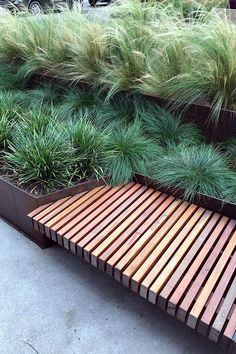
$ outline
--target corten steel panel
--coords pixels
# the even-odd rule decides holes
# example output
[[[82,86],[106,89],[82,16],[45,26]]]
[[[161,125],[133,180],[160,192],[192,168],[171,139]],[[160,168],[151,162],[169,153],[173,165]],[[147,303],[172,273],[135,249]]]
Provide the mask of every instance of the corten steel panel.
[[[43,196],[36,196],[25,191],[7,181],[0,177],[0,216],[26,234],[31,240],[44,247],[51,246],[52,242],[42,234],[33,229],[31,220],[26,216],[38,207],[68,196],[72,196],[80,192],[91,189],[97,186],[105,184],[105,180],[93,180],[82,182],[75,186],[57,191]]]

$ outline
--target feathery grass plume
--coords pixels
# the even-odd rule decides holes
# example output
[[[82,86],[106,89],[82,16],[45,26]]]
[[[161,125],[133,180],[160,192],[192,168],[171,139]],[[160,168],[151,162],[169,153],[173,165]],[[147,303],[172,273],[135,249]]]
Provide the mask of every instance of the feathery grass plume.
[[[79,157],[79,169],[84,172],[84,176],[89,177],[94,176],[99,177],[103,176],[103,161],[105,154],[105,142],[107,138],[107,135],[105,131],[100,131],[85,117],[78,120],[71,120],[66,126],[69,136],[71,143],[75,150],[75,155]]]
[[[210,196],[224,199],[232,186],[232,181],[233,173],[228,167],[228,162],[226,157],[222,155],[219,151],[215,149],[210,145],[201,144],[203,145],[189,146],[182,145],[169,147],[169,149],[165,150],[163,155],[158,157],[151,167],[152,167],[151,177],[155,179],[165,186],[168,186],[184,190],[184,198],[191,201],[197,192],[205,194]]]
[[[184,18],[193,20],[194,19],[200,21],[206,17],[210,11],[216,8],[227,8],[228,3],[227,0],[194,0],[190,1],[186,0],[174,0],[170,1],[166,0],[162,0],[161,2],[163,6],[168,6],[169,8],[183,16]]]
[[[74,177],[79,177],[74,167],[75,161],[74,151],[68,140],[68,136],[54,126],[49,126],[42,132],[32,131],[31,134],[23,128],[21,132],[15,135],[13,141],[9,146],[9,152],[5,152],[3,160],[5,169],[9,174],[13,174],[19,185],[24,185],[29,188],[30,191],[40,192],[47,192],[59,187],[71,185]]]
[[[137,121],[131,125],[125,127],[125,128],[119,125],[115,128],[114,127],[106,143],[107,155],[105,159],[107,175],[111,176],[111,183],[114,185],[122,183],[126,183],[131,180],[135,172],[147,175],[148,165],[157,153],[157,148],[150,139],[144,137],[143,132],[139,123]]]
[[[188,30],[185,25],[183,28],[179,28],[170,20],[167,26],[168,26],[173,24],[173,28],[163,28],[164,33],[154,33],[153,38],[154,43],[153,47],[148,54],[146,60],[146,69],[145,73],[141,79],[140,91],[143,93],[156,95],[166,97],[170,96],[170,87],[172,87],[172,81],[177,82],[179,76],[187,71],[192,64],[192,59],[188,54],[184,31]]]
[[[219,116],[220,110],[224,108],[235,110],[236,106],[235,81],[236,81],[236,59],[235,55],[236,47],[236,26],[227,21],[216,17],[207,23],[196,26],[193,30],[186,33],[186,40],[188,43],[188,54],[192,59],[192,65],[173,79],[168,82],[168,87],[169,93],[175,100],[189,104],[198,102],[207,103],[211,106],[211,111],[210,118],[217,124]]]
[[[64,67],[61,69],[65,78],[66,79],[75,83],[82,81],[97,84],[102,74],[102,70],[107,60],[107,43],[109,39],[107,32],[107,27],[105,23],[88,19],[90,18],[82,18],[80,32],[76,35],[74,34],[75,39],[72,46],[68,41],[67,46],[67,52],[69,57],[68,61],[64,63]]]
[[[236,171],[236,138],[233,138],[228,140],[223,143],[223,147],[227,153],[229,157],[229,162],[233,169]]]
[[[203,139],[202,135],[200,131],[197,126],[192,123],[183,123],[180,116],[175,116],[167,110],[156,105],[150,105],[144,108],[139,114],[139,118],[142,123],[144,131],[160,145],[163,147],[167,147],[171,144],[179,145],[181,143],[188,145],[199,144]]]
[[[104,64],[103,70],[101,78],[101,82],[109,91],[108,98],[122,90],[138,90],[140,85],[140,80],[145,74],[146,62],[146,58],[152,47],[153,40],[148,27],[138,22],[140,21],[129,21],[122,23],[114,22],[108,31],[108,35],[110,39],[109,47],[109,62],[105,63]]]
[[[17,66],[24,64],[25,75],[31,75],[36,72],[45,73],[60,77],[61,71],[64,67],[64,65],[68,58],[68,46],[72,45],[76,38],[77,33],[80,29],[81,23],[80,19],[81,17],[78,13],[64,12],[63,16],[59,14],[53,14],[42,16],[29,16],[22,18],[10,19],[4,20],[0,19],[0,26],[5,28],[0,40],[0,61],[4,61],[8,63],[13,63]]]
[[[74,12],[67,11],[69,12],[63,12],[63,15],[58,14],[43,16],[45,22],[38,27],[38,23],[33,22],[28,25],[30,33],[33,31],[33,41],[35,42],[36,46],[32,56],[27,58],[28,67],[30,72],[42,72],[50,76],[68,80],[73,80],[76,73],[69,71],[71,77],[68,76],[67,67],[71,61],[71,50],[77,46],[79,36],[84,26],[84,20],[78,11]],[[38,35],[37,33],[40,29],[40,41],[38,44]]]
[[[28,82],[29,78],[25,73],[24,70],[24,65],[19,68],[13,68],[12,64],[5,63],[1,63],[0,61],[0,88],[3,89],[10,89],[12,90],[21,89],[25,88]]]

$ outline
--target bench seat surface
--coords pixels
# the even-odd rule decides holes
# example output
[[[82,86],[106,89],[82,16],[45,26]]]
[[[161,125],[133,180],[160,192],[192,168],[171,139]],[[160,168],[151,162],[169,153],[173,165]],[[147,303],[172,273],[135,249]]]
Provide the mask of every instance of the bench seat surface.
[[[140,184],[132,182],[124,186],[113,187],[106,185],[42,206],[30,213],[34,228],[72,252],[81,256],[87,261],[113,277],[120,282],[181,321],[226,349],[236,352],[236,220],[232,219]]]

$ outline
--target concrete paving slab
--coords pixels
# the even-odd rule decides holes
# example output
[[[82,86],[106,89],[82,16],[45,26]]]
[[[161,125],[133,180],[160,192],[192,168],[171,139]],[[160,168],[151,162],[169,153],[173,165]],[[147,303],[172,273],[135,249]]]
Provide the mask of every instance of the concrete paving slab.
[[[141,354],[145,353],[154,354],[224,354],[218,347],[159,310],[153,305],[124,287],[114,280],[77,257],[58,246],[43,250],[22,235],[5,222],[0,219],[0,327],[0,354],[78,354]]]

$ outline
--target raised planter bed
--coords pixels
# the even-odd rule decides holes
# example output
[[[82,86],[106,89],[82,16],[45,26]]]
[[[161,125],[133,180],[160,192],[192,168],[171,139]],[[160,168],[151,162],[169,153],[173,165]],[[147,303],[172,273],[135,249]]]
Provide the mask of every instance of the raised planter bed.
[[[29,213],[42,205],[48,204],[57,200],[68,196],[72,196],[76,194],[93,188],[97,186],[105,184],[105,180],[91,180],[79,183],[75,186],[41,196],[35,196],[16,186],[0,177],[0,216],[24,233],[30,239],[43,247],[49,247],[53,242],[39,232],[33,229],[31,222],[27,216]]]
[[[217,124],[209,119],[211,108],[209,104],[205,104],[197,103],[187,105],[186,103],[181,104],[179,103],[178,113],[182,114],[183,118],[185,122],[194,122],[201,130],[208,141],[221,141],[232,138],[236,138],[236,111],[233,111],[225,109],[221,109],[219,116],[218,122]],[[31,85],[42,83],[50,83],[62,85],[66,83],[62,80],[46,74],[35,74],[32,78]],[[166,108],[166,109],[171,110],[176,104],[175,100],[157,96],[148,94],[139,95],[148,98],[151,102],[155,102],[159,105]],[[86,88],[91,86],[88,82],[84,82],[79,84],[82,85]],[[130,94],[130,92],[123,92],[118,93],[117,96]]]

